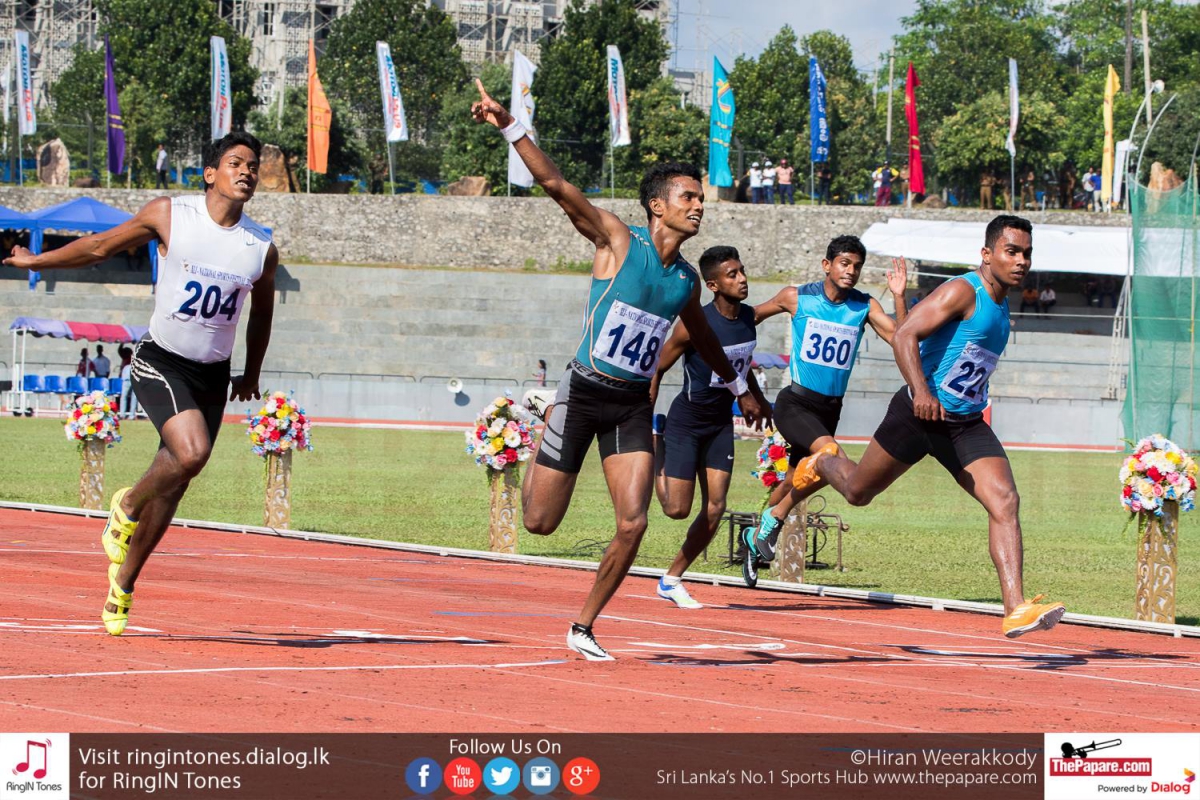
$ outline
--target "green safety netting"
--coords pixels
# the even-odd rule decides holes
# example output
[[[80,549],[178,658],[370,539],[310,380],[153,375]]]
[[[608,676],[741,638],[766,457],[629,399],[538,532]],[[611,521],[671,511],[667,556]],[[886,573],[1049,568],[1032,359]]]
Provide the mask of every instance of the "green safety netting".
[[[1133,266],[1130,287],[1130,361],[1123,416],[1125,436],[1133,441],[1158,432],[1190,451],[1200,448],[1200,406],[1197,401],[1197,387],[1200,376],[1195,324],[1200,272],[1200,198],[1194,178],[1169,191],[1156,191],[1134,183],[1129,194],[1133,216]]]

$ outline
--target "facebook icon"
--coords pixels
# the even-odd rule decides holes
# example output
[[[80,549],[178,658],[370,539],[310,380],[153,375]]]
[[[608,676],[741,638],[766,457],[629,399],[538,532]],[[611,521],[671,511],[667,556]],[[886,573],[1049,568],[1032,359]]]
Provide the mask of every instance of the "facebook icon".
[[[442,784],[442,773],[441,768],[437,762],[429,758],[418,758],[411,762],[406,769],[405,777],[408,788],[420,795],[428,795],[434,793]]]

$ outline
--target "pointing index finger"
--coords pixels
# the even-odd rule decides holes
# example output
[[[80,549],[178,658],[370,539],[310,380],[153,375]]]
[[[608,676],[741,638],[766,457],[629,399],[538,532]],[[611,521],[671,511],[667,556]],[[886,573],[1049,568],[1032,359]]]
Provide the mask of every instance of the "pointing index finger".
[[[475,78],[475,83],[481,97],[481,100],[486,100],[491,98],[487,93],[479,77]]]

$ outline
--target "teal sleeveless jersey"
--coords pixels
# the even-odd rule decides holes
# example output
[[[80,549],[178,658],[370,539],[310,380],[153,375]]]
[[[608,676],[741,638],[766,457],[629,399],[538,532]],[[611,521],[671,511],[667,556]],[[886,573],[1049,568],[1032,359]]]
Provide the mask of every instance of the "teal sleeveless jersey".
[[[797,286],[797,310],[792,320],[793,345],[790,365],[791,381],[809,390],[833,397],[844,397],[870,307],[870,296],[852,289],[844,302],[834,303],[825,295],[823,281]]]
[[[653,376],[671,324],[692,296],[699,282],[699,274],[680,256],[673,265],[664,268],[646,227],[631,227],[629,251],[616,275],[610,280],[593,279],[584,324],[583,337],[575,356],[579,362],[607,376],[633,382],[648,382]]]
[[[958,278],[971,285],[975,293],[975,311],[969,319],[947,323],[919,344],[925,378],[947,412],[958,414],[971,414],[981,412],[988,403],[988,384],[1007,343],[1010,330],[1009,304],[1006,297],[1001,304],[993,300],[976,271]]]

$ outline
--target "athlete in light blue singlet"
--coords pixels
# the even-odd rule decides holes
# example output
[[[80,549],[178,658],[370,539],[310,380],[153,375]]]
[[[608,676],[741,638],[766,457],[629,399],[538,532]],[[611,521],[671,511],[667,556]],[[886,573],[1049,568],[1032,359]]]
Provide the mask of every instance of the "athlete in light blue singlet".
[[[895,320],[886,313],[880,302],[856,289],[867,253],[858,237],[841,235],[829,243],[822,265],[825,280],[783,289],[773,299],[756,307],[756,317],[760,322],[781,312],[791,315],[793,345],[789,367],[792,383],[779,393],[774,409],[775,425],[790,445],[790,465],[825,447],[837,452],[835,436],[844,397],[866,325],[870,325],[884,342],[890,343],[896,328],[906,317],[907,266],[904,259],[893,259],[893,268],[886,275],[897,316]],[[785,480],[773,491],[768,512],[764,513],[756,530],[749,528],[742,532],[747,554],[743,562],[743,575],[749,586],[757,583],[757,560],[773,561],[781,524],[799,501],[821,488],[817,483],[802,492],[792,490],[790,480]]]
[[[1018,493],[1005,450],[982,415],[988,399],[988,383],[1009,336],[1008,292],[1022,284],[1030,268],[1032,253],[1032,225],[1023,218],[1002,214],[987,225],[979,270],[967,276],[949,280],[913,308],[907,321],[898,329],[893,344],[896,361],[907,384],[894,395],[885,416],[858,465],[843,456],[818,452],[796,466],[795,485],[800,489],[824,479],[853,505],[866,505],[926,455],[933,455],[988,512],[989,549],[998,574],[1005,613],[1001,631],[1009,639],[1055,626],[1066,611],[1062,603],[1040,603],[1041,596],[1025,599],[1022,574],[1023,556]]]
[[[700,172],[692,165],[671,163],[652,166],[642,181],[639,198],[648,218],[647,227],[630,228],[615,215],[591,204],[577,187],[571,185],[507,110],[489,96],[477,79],[480,100],[471,107],[474,120],[500,128],[546,194],[561,206],[577,230],[596,247],[583,341],[545,416],[545,426],[534,462],[527,469],[522,492],[523,524],[533,534],[551,534],[567,512],[581,465],[593,441],[597,440],[616,519],[616,533],[603,555],[585,605],[567,634],[567,646],[588,660],[613,660],[592,634],[592,624],[632,566],[644,534],[653,483],[653,453],[649,388],[667,331],[677,315],[692,332],[694,344],[735,395],[750,418],[759,415],[760,406],[725,355],[699,304],[699,283],[694,270],[680,257],[680,245],[698,232],[705,208]]]

